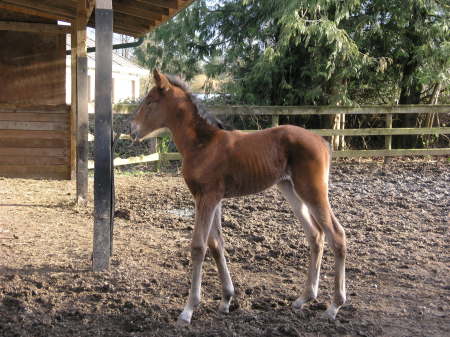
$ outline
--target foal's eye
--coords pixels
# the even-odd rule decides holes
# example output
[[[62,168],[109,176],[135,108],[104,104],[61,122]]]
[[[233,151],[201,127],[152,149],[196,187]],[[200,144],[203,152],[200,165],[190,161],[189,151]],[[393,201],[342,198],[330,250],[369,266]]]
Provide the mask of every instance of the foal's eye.
[[[154,111],[154,105],[157,104],[153,101],[149,101],[148,103],[147,101],[147,114],[153,113],[151,112]]]

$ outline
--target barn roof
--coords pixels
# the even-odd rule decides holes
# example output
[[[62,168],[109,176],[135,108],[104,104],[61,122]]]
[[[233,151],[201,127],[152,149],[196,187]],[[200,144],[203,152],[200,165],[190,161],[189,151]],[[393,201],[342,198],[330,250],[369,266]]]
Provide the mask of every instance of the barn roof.
[[[186,7],[195,0],[113,0],[113,32],[136,37],[142,36],[149,32],[175,15],[181,10]],[[0,0],[0,11],[7,11],[32,15],[51,19],[64,21],[73,23],[77,16],[77,5],[80,0],[43,0],[39,1],[33,0]],[[95,15],[91,15],[87,26],[95,27]],[[90,0],[85,0],[88,2],[93,2]]]

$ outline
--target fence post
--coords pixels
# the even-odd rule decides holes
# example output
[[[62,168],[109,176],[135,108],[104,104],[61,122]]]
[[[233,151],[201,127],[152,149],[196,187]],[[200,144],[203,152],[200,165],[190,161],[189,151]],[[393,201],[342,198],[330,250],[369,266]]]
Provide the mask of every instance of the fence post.
[[[393,117],[391,113],[387,114],[386,113],[385,120],[386,124],[386,128],[392,129],[393,121]],[[385,138],[385,147],[387,150],[391,150],[392,148],[392,135],[386,135]],[[390,162],[391,157],[385,156],[384,159],[384,163],[386,164]]]
[[[340,150],[345,150],[346,145],[345,142],[345,136],[343,135],[341,135],[339,144]],[[347,114],[343,113],[341,115],[340,125],[340,129],[344,130],[345,129],[345,125],[346,115]]]
[[[279,126],[279,115],[272,115],[272,127],[275,127]]]
[[[162,160],[160,148],[160,141],[159,137],[155,137],[157,138],[154,138],[155,142],[155,152],[158,153],[159,156],[157,161],[156,162],[156,172],[161,172],[162,163],[161,162]]]

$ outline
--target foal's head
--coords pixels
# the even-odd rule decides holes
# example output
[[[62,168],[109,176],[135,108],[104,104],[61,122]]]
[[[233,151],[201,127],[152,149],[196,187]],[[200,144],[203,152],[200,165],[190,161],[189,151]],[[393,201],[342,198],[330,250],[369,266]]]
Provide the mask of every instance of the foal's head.
[[[134,141],[139,141],[152,135],[153,131],[163,128],[168,127],[169,118],[176,107],[175,105],[183,101],[186,95],[185,91],[172,84],[166,76],[155,69],[153,73],[155,85],[143,100],[139,106],[131,123],[131,136]]]

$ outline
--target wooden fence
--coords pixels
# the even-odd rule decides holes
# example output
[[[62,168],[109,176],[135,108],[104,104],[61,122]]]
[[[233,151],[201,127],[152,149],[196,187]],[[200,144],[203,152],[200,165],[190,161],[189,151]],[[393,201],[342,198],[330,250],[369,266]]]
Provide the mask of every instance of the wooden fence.
[[[397,114],[450,114],[450,105],[403,105],[387,106],[383,105],[377,106],[343,107],[329,106],[247,106],[216,105],[207,107],[208,111],[217,116],[235,115],[250,116],[272,116],[272,126],[278,126],[280,115],[338,115],[359,114],[384,116],[386,128],[342,129],[309,129],[313,132],[322,136],[385,136],[385,148],[373,150],[347,150],[333,151],[333,158],[366,157],[384,157],[412,155],[416,156],[439,155],[450,155],[450,148],[400,149],[392,149],[392,135],[450,135],[450,127],[412,128],[392,128],[393,116]],[[180,153],[153,153],[153,154],[127,158],[116,158],[113,164],[117,166],[140,163],[174,160],[181,160]],[[132,105],[118,106],[118,111],[131,111],[136,107]],[[119,139],[130,139],[128,135],[121,134]],[[88,168],[93,168],[93,162],[89,162]],[[253,132],[257,130],[242,130],[248,132]],[[90,141],[94,140],[91,135]]]

